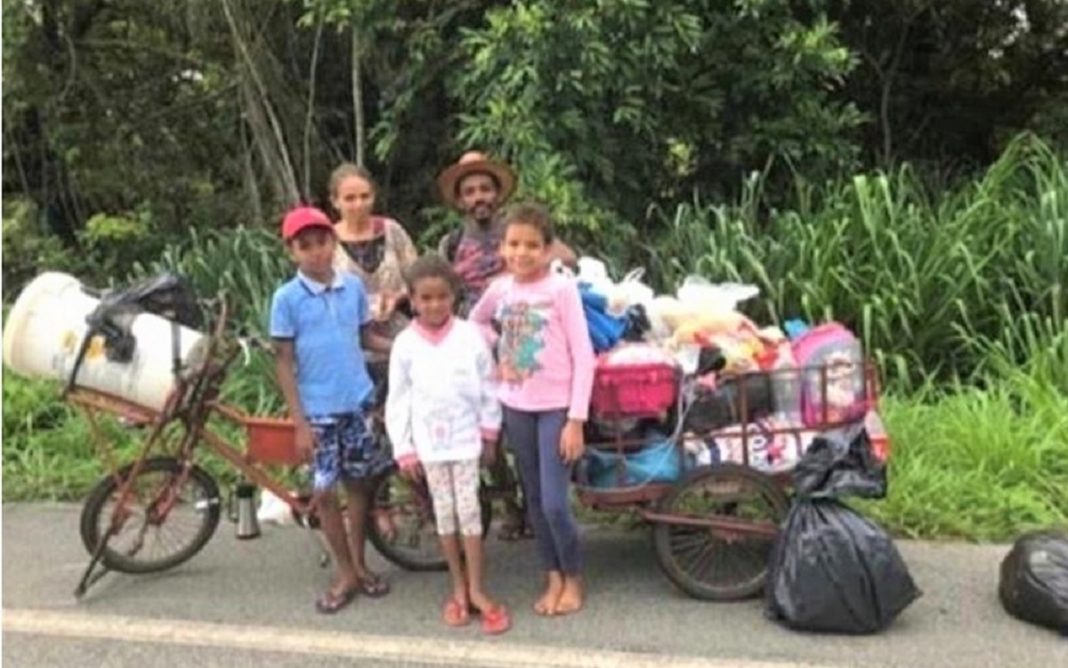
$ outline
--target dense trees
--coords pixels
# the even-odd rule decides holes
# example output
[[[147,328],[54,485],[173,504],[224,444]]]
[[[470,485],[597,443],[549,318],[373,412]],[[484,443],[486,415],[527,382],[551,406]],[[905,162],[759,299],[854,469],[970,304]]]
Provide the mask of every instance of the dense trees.
[[[379,176],[385,206],[418,231],[442,219],[433,196],[432,175],[469,145],[500,153],[520,166],[525,191],[553,201],[566,223],[594,230],[611,224],[619,241],[649,226],[649,208],[690,199],[695,191],[713,199],[737,191],[746,173],[763,170],[773,191],[781,176],[799,173],[814,181],[857,167],[917,160],[939,175],[982,166],[1020,129],[1032,128],[1064,146],[1068,79],[1068,4],[1062,0],[733,0],[455,0],[159,0],[4,0],[3,178],[6,244],[20,254],[107,251],[115,260],[143,255],[188,227],[226,226],[272,220],[281,208],[298,199],[323,202],[325,175],[341,159],[362,159]]]

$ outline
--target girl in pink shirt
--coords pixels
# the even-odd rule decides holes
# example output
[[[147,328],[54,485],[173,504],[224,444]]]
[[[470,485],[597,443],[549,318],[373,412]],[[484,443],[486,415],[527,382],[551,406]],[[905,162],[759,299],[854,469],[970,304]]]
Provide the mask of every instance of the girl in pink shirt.
[[[546,572],[548,585],[533,607],[541,615],[567,614],[581,609],[584,597],[578,529],[569,504],[570,468],[584,451],[583,425],[586,420],[593,380],[594,355],[576,282],[548,271],[549,250],[554,238],[549,214],[541,205],[523,204],[514,209],[506,219],[502,253],[510,274],[492,283],[470,313],[470,319],[488,332],[494,320],[501,327],[496,342],[500,380],[498,395],[504,407],[504,427],[509,445],[514,452],[542,567]]]

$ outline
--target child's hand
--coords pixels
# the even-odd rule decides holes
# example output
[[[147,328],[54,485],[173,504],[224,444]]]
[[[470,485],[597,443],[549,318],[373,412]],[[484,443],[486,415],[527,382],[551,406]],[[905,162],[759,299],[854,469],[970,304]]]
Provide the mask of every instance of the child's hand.
[[[482,465],[487,467],[492,466],[496,459],[497,444],[496,440],[484,439],[482,441],[482,446],[481,461]]]
[[[296,448],[299,455],[303,461],[311,462],[315,448],[315,435],[310,425],[307,421],[302,419],[297,421],[296,425],[295,442]]]
[[[381,298],[378,320],[383,321],[388,321],[396,310],[399,301],[403,295],[392,293],[387,293],[383,292]]]
[[[569,419],[565,425],[561,435],[559,448],[561,457],[566,464],[570,464],[578,460],[582,455],[584,451],[584,437],[583,424],[581,421]]]

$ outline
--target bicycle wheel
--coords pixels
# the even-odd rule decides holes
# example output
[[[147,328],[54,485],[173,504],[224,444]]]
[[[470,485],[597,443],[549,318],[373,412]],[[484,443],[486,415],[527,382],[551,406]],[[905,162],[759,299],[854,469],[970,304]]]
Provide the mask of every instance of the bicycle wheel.
[[[368,536],[374,546],[383,557],[403,568],[414,571],[431,571],[446,570],[447,563],[441,551],[430,495],[424,479],[416,483],[396,474],[380,476],[371,492],[368,528]],[[483,536],[487,535],[492,516],[492,505],[480,492]]]
[[[722,464],[694,472],[667,493],[659,503],[658,512],[682,518],[707,519],[715,516],[737,525],[732,529],[708,528],[667,521],[655,523],[653,530],[655,549],[661,569],[671,581],[689,595],[699,599],[725,601],[741,599],[756,595],[764,587],[775,531],[787,513],[788,504],[784,491],[768,476],[740,465]]]
[[[129,485],[125,484],[132,470],[132,465],[125,466],[116,476],[109,475],[100,481],[87,498],[81,515],[80,530],[83,543],[90,554],[95,553],[101,539],[108,540],[101,557],[106,568],[127,573],[148,573],[166,570],[194,556],[211,538],[219,522],[221,506],[218,485],[208,473],[194,465],[184,474],[182,462],[172,457],[158,457],[146,460]],[[125,503],[118,505],[125,487],[130,487]]]

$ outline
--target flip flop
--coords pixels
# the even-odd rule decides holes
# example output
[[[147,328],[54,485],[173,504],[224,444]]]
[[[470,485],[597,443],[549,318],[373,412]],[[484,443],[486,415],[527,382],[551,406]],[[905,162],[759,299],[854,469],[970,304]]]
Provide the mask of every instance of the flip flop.
[[[442,618],[445,624],[454,627],[466,626],[470,621],[470,614],[466,606],[454,598],[449,598],[445,603],[442,610]]]
[[[315,610],[321,614],[335,614],[352,602],[358,591],[354,588],[350,588],[339,594],[332,591],[327,591],[316,600],[315,605]]]
[[[491,635],[501,634],[507,631],[511,628],[511,618],[508,610],[504,605],[499,605],[488,611],[481,611],[481,628],[484,633]]]
[[[380,598],[385,596],[390,593],[391,589],[389,582],[380,576],[372,574],[359,579],[356,586],[363,595],[372,598]]]

